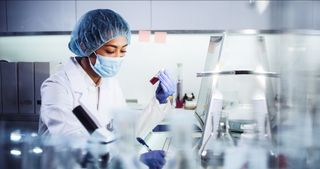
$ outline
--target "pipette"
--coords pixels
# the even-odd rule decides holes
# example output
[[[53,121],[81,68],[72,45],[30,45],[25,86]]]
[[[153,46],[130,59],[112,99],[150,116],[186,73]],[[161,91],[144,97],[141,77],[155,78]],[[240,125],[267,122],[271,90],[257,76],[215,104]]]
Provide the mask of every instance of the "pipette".
[[[139,137],[135,138],[137,139],[137,141],[148,149],[148,151],[152,151],[143,139]]]

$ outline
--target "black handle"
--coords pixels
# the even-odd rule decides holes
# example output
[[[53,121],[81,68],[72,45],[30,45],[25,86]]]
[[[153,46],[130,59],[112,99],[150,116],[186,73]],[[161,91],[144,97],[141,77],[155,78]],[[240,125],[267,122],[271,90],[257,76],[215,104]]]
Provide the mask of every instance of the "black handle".
[[[98,127],[94,122],[83,108],[80,105],[76,107],[73,110],[74,115],[75,115],[82,124],[91,135]]]

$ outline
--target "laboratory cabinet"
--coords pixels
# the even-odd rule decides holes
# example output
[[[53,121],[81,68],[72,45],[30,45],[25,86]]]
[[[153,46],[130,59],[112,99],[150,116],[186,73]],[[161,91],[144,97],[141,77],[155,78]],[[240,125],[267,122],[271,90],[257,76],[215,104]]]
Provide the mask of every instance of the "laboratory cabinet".
[[[272,1],[265,10],[260,13],[255,3],[251,4],[247,1],[152,1],[152,29],[159,30],[210,30],[241,29],[274,29],[279,27],[275,25],[272,18],[275,18],[280,2]]]
[[[41,103],[41,96],[40,89],[43,82],[44,81],[49,77],[50,73],[50,67],[49,62],[34,62],[34,91],[35,101],[34,99],[35,107],[35,113],[38,114],[39,114]]]
[[[7,19],[8,32],[35,32],[40,31],[38,32],[45,31],[71,31],[75,24],[75,1],[70,0],[68,1],[19,1],[9,0],[6,2],[7,14]]]
[[[314,17],[318,17],[315,15],[319,9],[320,8],[314,8],[314,4],[320,2],[312,1],[299,0],[297,1],[282,1],[281,4],[281,14],[277,19],[280,21],[282,30],[283,29],[312,29],[314,28],[313,24],[315,20],[314,21]]]
[[[0,79],[0,87],[1,94],[0,105],[1,109],[0,113],[0,119],[8,115],[22,115],[31,116],[39,113],[41,102],[40,88],[44,80],[48,78],[50,69],[49,62],[0,62],[0,70],[1,74]]]
[[[227,29],[235,30],[244,29],[278,29],[280,28],[280,24],[274,20],[277,16],[281,15],[280,2],[276,1],[264,2],[263,1],[251,3],[251,4],[246,1],[234,1],[230,3],[230,6],[224,11],[230,11],[224,13],[230,13],[230,18],[229,20],[230,24],[225,26],[228,26]],[[220,17],[224,17],[218,15],[217,21]]]
[[[32,62],[19,62],[18,65],[18,88],[19,98],[18,96],[19,102],[19,113],[26,114],[33,114],[34,112],[34,88],[34,66]]]
[[[111,9],[118,13],[125,18],[125,19],[129,24],[131,29],[134,30],[150,30],[151,26],[151,17],[150,13],[151,9],[151,1],[132,1],[129,0],[125,1],[77,1],[76,8],[77,8],[76,12],[77,20],[86,12],[93,9],[102,8],[106,8]]]
[[[2,112],[2,74],[1,71],[2,73],[1,68],[2,66],[0,62],[0,115]]]
[[[102,8],[112,9],[124,17],[128,22],[132,30],[228,30],[251,29],[258,29],[262,30],[271,29],[319,29],[320,25],[319,5],[319,1],[306,0],[284,1],[251,1],[245,0],[233,1],[213,0],[215,1],[178,0],[174,1],[160,0],[146,0],[142,1],[136,0],[120,0],[103,1],[97,0],[93,1],[85,0],[78,1],[74,0],[45,1],[29,0],[31,1],[15,0],[8,0],[6,1],[0,1],[0,32],[32,32],[55,31],[71,31],[79,18],[86,12],[93,9]]]
[[[7,25],[6,10],[6,5],[5,7],[6,2],[4,0],[0,0],[0,32],[6,32],[7,30]]]
[[[1,83],[2,111],[2,113],[17,113],[18,111],[18,92],[17,79],[18,81],[17,74],[17,63],[8,63],[2,62],[0,63],[1,71],[1,79],[2,77]]]
[[[220,29],[224,29],[225,26],[229,24],[230,16],[228,12],[226,16],[225,8],[226,10],[229,6],[229,2],[215,1],[152,1],[152,29],[157,30],[197,30]]]
[[[314,29],[315,29],[319,30],[320,28],[320,9],[319,11],[320,7],[320,1],[314,1],[313,7],[314,15],[313,14],[314,18]]]

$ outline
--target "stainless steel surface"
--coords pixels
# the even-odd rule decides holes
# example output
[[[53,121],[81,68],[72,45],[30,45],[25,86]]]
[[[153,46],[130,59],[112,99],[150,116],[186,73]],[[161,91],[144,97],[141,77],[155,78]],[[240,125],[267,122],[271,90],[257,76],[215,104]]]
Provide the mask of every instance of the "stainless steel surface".
[[[207,77],[219,75],[256,75],[260,76],[275,77],[279,77],[279,74],[274,72],[258,72],[250,70],[232,70],[228,71],[224,71],[216,72],[212,71],[208,72],[201,72],[197,73],[197,77]]]

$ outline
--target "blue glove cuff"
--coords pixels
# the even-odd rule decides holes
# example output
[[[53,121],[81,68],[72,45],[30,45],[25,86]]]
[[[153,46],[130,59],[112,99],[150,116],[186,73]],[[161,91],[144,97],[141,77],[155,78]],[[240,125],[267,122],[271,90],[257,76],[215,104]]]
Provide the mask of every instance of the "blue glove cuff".
[[[164,99],[156,97],[160,104],[164,104],[167,103],[167,99]]]

